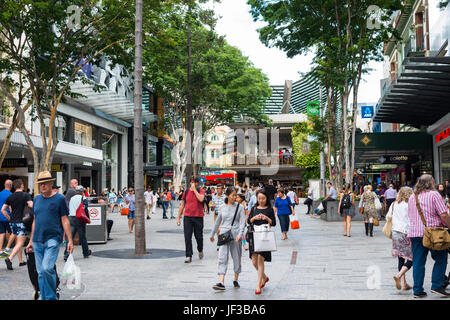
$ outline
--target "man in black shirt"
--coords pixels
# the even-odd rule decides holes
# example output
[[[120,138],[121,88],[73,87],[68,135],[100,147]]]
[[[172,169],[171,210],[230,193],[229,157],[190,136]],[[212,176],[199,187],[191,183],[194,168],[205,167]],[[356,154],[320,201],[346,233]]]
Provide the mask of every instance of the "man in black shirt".
[[[74,189],[78,186],[78,182],[77,179],[72,179],[70,182],[70,187],[67,191],[65,197],[66,202],[67,206],[68,208],[69,206],[70,200],[73,196],[77,194],[76,190]]]
[[[273,184],[273,180],[271,179],[270,179],[267,186],[264,187],[264,188],[266,191],[272,206],[273,207],[275,201],[275,197],[277,193],[277,190]]]
[[[20,179],[13,180],[13,187],[16,191],[8,197],[1,209],[2,213],[9,221],[12,232],[16,237],[16,244],[11,254],[5,261],[8,270],[13,270],[12,263],[13,258],[18,254],[19,260],[19,266],[23,266],[27,263],[23,261],[22,252],[22,248],[26,240],[26,228],[23,222],[24,210],[27,205],[31,209],[33,205],[30,194],[23,191],[24,187],[23,181]],[[7,215],[7,209],[10,208],[11,216]]]

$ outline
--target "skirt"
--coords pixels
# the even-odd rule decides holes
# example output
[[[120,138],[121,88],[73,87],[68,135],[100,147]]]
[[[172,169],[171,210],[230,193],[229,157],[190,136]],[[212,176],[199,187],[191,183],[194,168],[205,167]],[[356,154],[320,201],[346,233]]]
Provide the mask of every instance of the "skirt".
[[[393,244],[392,249],[392,255],[395,259],[395,257],[399,257],[412,261],[413,259],[411,244],[410,238],[407,237],[407,235],[396,231],[392,231],[392,240]]]
[[[248,243],[249,247],[249,258],[252,259],[252,255],[255,254],[254,249],[253,231],[247,231],[246,235],[246,239]],[[256,254],[263,256],[265,262],[271,262],[271,253],[270,251],[268,252],[257,252]]]
[[[351,208],[348,208],[342,209],[342,213],[341,215],[342,217],[347,216],[349,216],[354,217],[355,215],[355,210],[352,206]]]

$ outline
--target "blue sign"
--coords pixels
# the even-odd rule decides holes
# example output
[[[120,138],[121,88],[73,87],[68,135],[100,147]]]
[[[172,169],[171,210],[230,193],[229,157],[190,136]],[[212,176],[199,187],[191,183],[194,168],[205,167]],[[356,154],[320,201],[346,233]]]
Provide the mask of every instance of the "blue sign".
[[[361,108],[361,112],[362,118],[369,118],[369,119],[373,118],[374,114],[374,107],[372,106],[362,106]]]

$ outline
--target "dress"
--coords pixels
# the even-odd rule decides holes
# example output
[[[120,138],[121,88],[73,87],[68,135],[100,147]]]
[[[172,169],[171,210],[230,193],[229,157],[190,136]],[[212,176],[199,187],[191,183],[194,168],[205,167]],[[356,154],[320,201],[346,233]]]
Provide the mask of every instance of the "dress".
[[[392,249],[392,255],[394,258],[397,257],[404,258],[404,259],[412,261],[413,260],[411,244],[410,238],[408,238],[406,234],[396,231],[392,231],[392,240],[393,244]]]
[[[371,191],[368,191],[363,194],[364,206],[364,211],[363,215],[365,220],[367,220],[371,217],[374,218],[378,218],[378,214],[376,209],[375,206],[375,197],[378,197],[375,193]]]
[[[271,228],[276,226],[276,220],[273,208],[259,209],[255,206],[250,212],[247,220],[249,232],[247,232],[247,240],[249,244],[249,254],[250,260],[255,252],[254,253],[253,231],[253,225],[259,225],[268,224],[267,220],[256,220],[251,224],[250,219],[259,214],[264,214],[272,220]],[[256,253],[263,256],[266,262],[271,262],[271,252],[260,252]]]

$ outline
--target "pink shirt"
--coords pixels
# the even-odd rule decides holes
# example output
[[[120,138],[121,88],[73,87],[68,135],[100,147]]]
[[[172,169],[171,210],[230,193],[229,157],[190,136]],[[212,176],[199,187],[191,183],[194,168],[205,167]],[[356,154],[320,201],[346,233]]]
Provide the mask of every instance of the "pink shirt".
[[[443,225],[440,215],[448,212],[445,202],[437,191],[430,191],[424,192],[418,195],[419,203],[426,221],[427,227],[442,227]],[[423,237],[424,233],[425,227],[421,219],[418,211],[416,205],[415,195],[414,194],[409,198],[408,205],[408,216],[410,221],[410,225],[408,235],[409,238],[418,237]]]

